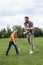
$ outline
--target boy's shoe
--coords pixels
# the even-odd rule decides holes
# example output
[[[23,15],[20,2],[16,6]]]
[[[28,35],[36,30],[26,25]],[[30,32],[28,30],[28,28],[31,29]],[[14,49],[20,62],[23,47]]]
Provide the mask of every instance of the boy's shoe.
[[[5,55],[8,56],[8,54]]]

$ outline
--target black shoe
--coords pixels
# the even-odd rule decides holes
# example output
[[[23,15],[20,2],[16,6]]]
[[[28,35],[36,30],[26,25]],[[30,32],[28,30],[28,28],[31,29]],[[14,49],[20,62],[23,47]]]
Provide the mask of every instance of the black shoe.
[[[8,56],[8,54],[5,55]]]
[[[19,55],[19,53],[16,54]]]

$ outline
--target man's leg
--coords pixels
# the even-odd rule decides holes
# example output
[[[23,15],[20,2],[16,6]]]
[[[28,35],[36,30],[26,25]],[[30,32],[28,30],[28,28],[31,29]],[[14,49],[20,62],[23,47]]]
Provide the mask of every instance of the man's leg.
[[[10,41],[7,49],[6,54],[7,56],[8,54],[8,53],[12,45],[12,43]]]
[[[30,53],[33,53],[33,35],[30,35]]]
[[[30,45],[30,53],[33,52],[33,35],[31,33],[28,37],[28,41]]]
[[[16,51],[17,56],[19,54],[18,49],[15,42],[13,44]]]

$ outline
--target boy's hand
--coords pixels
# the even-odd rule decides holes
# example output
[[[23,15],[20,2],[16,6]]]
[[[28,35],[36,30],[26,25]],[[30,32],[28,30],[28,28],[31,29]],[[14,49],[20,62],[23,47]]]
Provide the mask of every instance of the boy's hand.
[[[14,41],[14,45],[16,45],[16,41]]]

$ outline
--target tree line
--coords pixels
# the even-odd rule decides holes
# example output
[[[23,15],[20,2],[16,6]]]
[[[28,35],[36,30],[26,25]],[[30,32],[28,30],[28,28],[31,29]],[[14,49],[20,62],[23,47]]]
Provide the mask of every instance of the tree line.
[[[9,38],[12,32],[12,31],[10,27],[11,26],[7,26],[5,30],[5,28],[1,29],[0,34],[0,39],[3,38]],[[18,31],[18,33],[17,33],[19,38],[25,38],[26,37],[23,33],[23,28],[20,26],[16,25],[15,24],[12,28],[13,29],[16,27]],[[43,30],[37,27],[35,27],[34,30],[34,37],[43,37]]]

